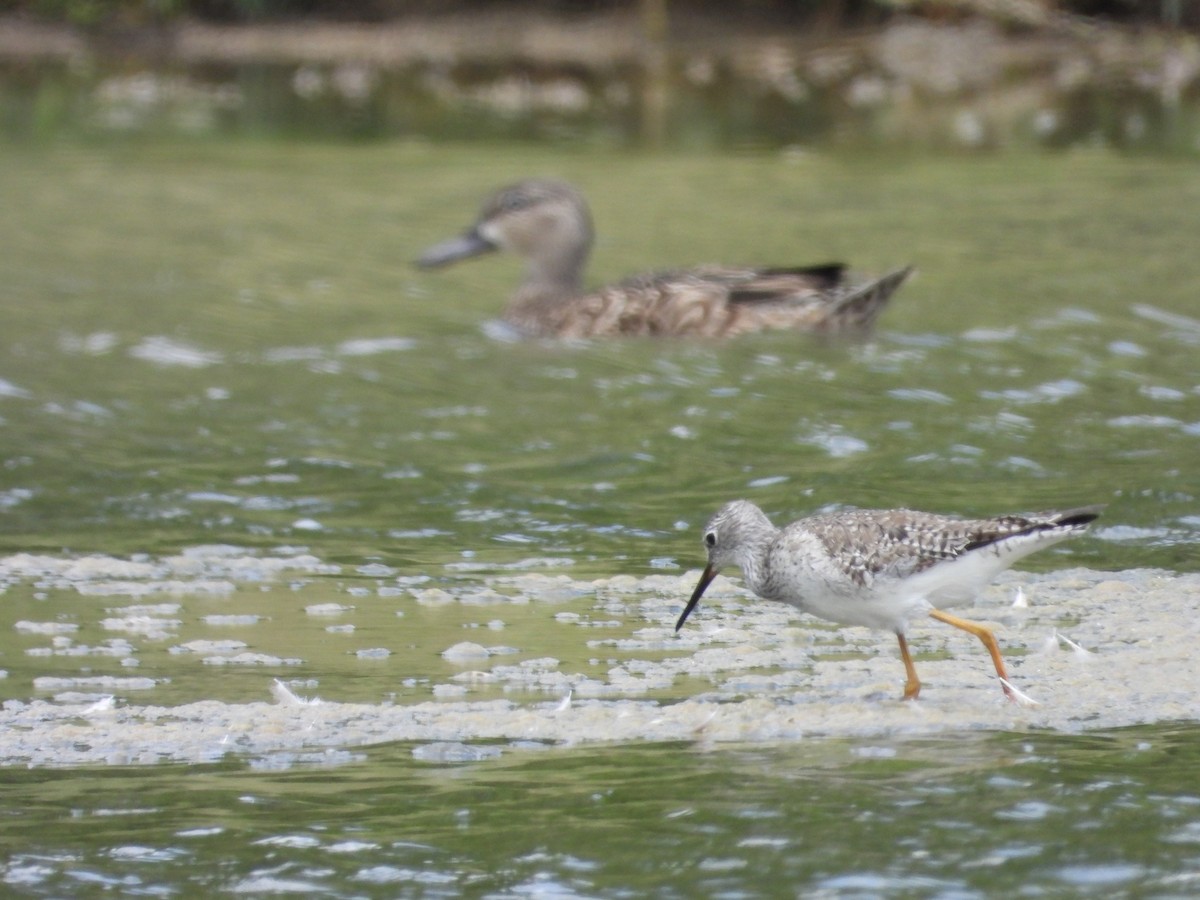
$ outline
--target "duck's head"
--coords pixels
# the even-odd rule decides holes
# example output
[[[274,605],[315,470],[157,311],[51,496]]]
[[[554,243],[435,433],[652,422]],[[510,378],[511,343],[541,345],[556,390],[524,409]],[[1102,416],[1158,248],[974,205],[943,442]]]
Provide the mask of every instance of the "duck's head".
[[[592,242],[593,234],[590,215],[585,200],[575,188],[564,182],[547,179],[529,179],[500,189],[484,203],[477,221],[461,235],[428,248],[415,263],[422,268],[436,268],[495,250],[503,250],[514,253],[528,262],[530,279],[577,285]]]

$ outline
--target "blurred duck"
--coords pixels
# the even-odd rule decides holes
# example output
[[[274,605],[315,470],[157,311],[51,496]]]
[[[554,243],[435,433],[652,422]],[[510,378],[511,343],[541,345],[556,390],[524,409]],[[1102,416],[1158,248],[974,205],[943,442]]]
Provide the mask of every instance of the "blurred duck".
[[[526,274],[504,312],[505,321],[526,335],[563,338],[634,335],[724,337],[775,328],[823,334],[867,334],[894,291],[910,276],[912,267],[901,268],[878,279],[849,285],[842,264],[775,268],[753,268],[707,265],[681,270],[642,274],[589,292],[581,289],[582,274],[594,239],[591,218],[583,196],[567,182],[532,178],[504,188],[487,199],[475,224],[459,236],[428,248],[416,263],[421,268],[431,269],[496,250],[507,250],[526,260]]]

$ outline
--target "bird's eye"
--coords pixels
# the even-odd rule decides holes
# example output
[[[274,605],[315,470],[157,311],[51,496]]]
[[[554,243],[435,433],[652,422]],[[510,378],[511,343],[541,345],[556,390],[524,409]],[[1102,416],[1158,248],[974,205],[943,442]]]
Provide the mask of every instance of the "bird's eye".
[[[715,532],[709,532],[704,535],[704,541],[707,547],[712,548],[716,545],[716,536]]]
[[[499,203],[501,212],[509,213],[519,211],[531,205],[533,201],[533,198],[523,193],[514,193],[506,194]]]

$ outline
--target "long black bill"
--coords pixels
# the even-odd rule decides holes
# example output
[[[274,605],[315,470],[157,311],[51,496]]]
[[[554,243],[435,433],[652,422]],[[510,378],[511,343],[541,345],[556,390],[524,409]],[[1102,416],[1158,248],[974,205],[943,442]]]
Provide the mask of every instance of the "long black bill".
[[[479,234],[477,229],[473,228],[463,234],[437,244],[427,249],[415,263],[417,267],[424,269],[438,268],[458,261],[497,250],[497,246]]]
[[[675,627],[676,633],[680,630],[691,612],[697,605],[705,590],[718,573],[710,563],[704,570],[694,591],[683,612],[679,618]]]

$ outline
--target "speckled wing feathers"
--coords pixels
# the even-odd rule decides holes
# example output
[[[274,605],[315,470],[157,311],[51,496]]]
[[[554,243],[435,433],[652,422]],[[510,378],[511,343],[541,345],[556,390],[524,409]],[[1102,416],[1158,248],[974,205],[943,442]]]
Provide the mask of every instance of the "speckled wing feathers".
[[[1043,543],[1081,529],[1098,514],[1099,508],[1090,507],[1061,513],[1047,513],[1028,516],[1008,515],[985,519],[962,519],[907,510],[859,511],[812,517],[789,527],[801,527],[817,537],[828,554],[830,562],[842,571],[855,585],[864,586],[878,578],[899,579],[924,571],[942,562],[985,547],[1000,545],[1019,537],[1044,535],[1044,541],[1036,541],[1026,552]]]

